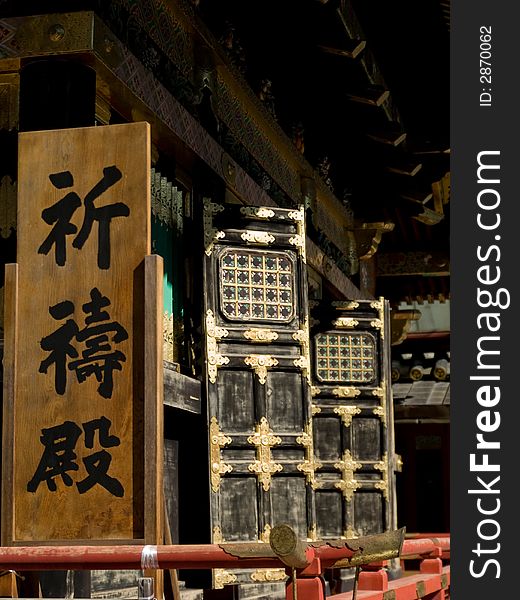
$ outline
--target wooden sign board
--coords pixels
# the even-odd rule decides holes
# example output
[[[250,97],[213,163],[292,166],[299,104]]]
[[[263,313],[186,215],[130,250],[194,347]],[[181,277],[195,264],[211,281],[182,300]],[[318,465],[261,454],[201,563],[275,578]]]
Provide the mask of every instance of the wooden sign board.
[[[128,543],[137,542],[156,543],[159,530],[160,474],[160,441],[162,405],[162,367],[159,300],[162,296],[159,258],[150,255],[150,131],[147,122],[110,126],[22,133],[19,137],[18,211],[18,267],[8,266],[6,273],[6,378],[4,394],[4,450],[2,538],[3,545],[64,541],[78,543],[87,540]]]

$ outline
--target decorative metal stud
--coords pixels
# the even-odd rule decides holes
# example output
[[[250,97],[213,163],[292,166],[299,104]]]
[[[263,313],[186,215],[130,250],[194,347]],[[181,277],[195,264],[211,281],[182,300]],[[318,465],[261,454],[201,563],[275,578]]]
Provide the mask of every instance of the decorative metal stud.
[[[353,387],[349,386],[339,387],[333,389],[332,392],[334,396],[342,398],[353,398],[359,396],[361,392],[358,388]]]

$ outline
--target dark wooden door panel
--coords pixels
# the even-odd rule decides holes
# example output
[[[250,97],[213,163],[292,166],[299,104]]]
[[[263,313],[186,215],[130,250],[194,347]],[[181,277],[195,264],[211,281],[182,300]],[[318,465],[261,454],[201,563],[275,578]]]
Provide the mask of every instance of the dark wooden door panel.
[[[395,500],[393,470],[394,461],[393,434],[393,417],[388,374],[389,362],[388,306],[383,299],[373,301],[339,302],[329,305],[316,305],[311,313],[314,325],[311,331],[313,439],[315,458],[317,463],[314,486],[317,534],[324,537],[352,537],[385,531],[396,526],[393,520]]]
[[[314,469],[311,424],[311,404],[309,366],[309,341],[303,210],[266,209],[242,210],[237,206],[221,207],[205,200],[205,285],[206,383],[208,406],[210,451],[212,541],[268,541],[270,528],[279,523],[289,523],[303,539],[315,533],[313,482]],[[218,571],[214,572],[214,585],[260,581],[264,577],[285,578],[284,571],[268,574],[251,571]]]

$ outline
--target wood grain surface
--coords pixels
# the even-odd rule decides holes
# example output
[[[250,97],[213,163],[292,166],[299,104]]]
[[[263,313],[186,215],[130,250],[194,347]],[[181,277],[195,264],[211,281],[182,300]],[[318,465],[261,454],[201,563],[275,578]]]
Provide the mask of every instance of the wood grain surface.
[[[10,533],[11,543],[70,540],[130,540],[144,537],[144,509],[135,502],[134,487],[139,488],[141,501],[144,482],[143,466],[144,437],[136,431],[145,421],[141,413],[145,408],[143,385],[144,377],[135,374],[144,367],[142,339],[134,339],[136,331],[143,329],[135,322],[144,312],[134,304],[143,293],[133,288],[143,280],[135,275],[150,251],[150,132],[147,122],[127,125],[22,133],[19,138],[18,253],[18,330],[13,360],[17,360],[17,375],[13,389],[13,411],[12,490],[4,489],[4,497],[11,498],[13,508]],[[117,322],[129,334],[125,340],[113,341],[114,331],[106,332],[111,351],[121,351],[125,358],[113,372],[113,388],[110,396],[101,389],[94,372],[81,382],[75,371],[67,368],[65,393],[60,394],[55,383],[55,363],[42,372],[42,364],[51,352],[41,347],[41,341],[73,319],[80,331],[87,329],[91,294],[95,288],[111,302],[102,308],[108,314],[101,324]],[[104,176],[104,168],[120,171],[120,177],[93,200],[96,210],[121,202],[128,207],[129,215],[114,215],[109,224],[110,264],[99,265],[99,223],[95,220],[82,248],[72,246],[88,214],[85,198]],[[46,480],[34,479],[45,450],[41,437],[44,429],[50,429],[71,421],[81,430],[73,449],[75,458],[58,446],[54,447],[58,465],[74,463],[78,466]],[[78,205],[70,217],[71,232],[65,236],[65,265],[58,264],[55,244],[45,254],[41,246],[57,224],[50,217],[45,220],[41,212],[63,199],[67,206]],[[106,473],[123,487],[123,494],[116,494],[98,482],[82,493],[77,484],[89,478],[86,459],[98,452],[108,452],[112,457]],[[120,444],[108,446],[98,428],[89,444],[84,424],[103,417],[111,421],[107,435],[118,437]],[[71,302],[75,308],[69,316],[57,318],[51,315],[49,309],[65,301]],[[81,360],[88,340],[73,339],[69,341]],[[56,490],[49,489],[48,481],[55,484]],[[61,174],[53,182],[50,174]],[[27,490],[30,480],[35,491]],[[11,352],[15,345],[7,341]]]

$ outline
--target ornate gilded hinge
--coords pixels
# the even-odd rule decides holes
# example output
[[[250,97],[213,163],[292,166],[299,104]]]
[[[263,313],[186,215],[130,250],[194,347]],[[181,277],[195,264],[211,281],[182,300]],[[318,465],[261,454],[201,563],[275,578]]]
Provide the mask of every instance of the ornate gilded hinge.
[[[225,237],[225,233],[213,227],[213,218],[215,214],[224,210],[223,206],[212,202],[210,198],[203,198],[203,214],[204,236],[204,242],[205,252],[207,256],[211,256],[215,242]]]
[[[303,371],[303,375],[307,380],[310,386],[310,364],[309,357],[305,355],[301,355],[298,359],[293,360],[293,365],[299,368]]]
[[[381,419],[382,422],[385,427],[387,426],[386,419],[386,411],[384,406],[378,406],[372,410],[373,414]]]
[[[381,313],[384,309],[384,299],[382,298],[378,299],[380,300],[370,302],[370,307],[377,310]]]
[[[281,444],[281,438],[273,433],[266,418],[262,417],[259,424],[256,427],[255,433],[247,438],[248,443],[256,446],[257,460],[248,466],[248,470],[257,474],[259,480],[262,484],[264,490],[268,491],[270,487],[271,475],[282,470],[282,465],[275,463],[272,459],[270,447]]]
[[[305,218],[304,207],[300,207],[299,211],[293,211],[289,213],[289,217],[296,221],[297,229],[297,235],[293,236],[289,238],[289,243],[297,248],[300,255],[304,263],[306,263],[306,241],[305,224],[304,220]],[[293,215],[291,218],[291,214]]]
[[[384,387],[385,389],[385,382],[383,379],[381,382],[381,387],[374,388],[372,391],[372,395],[381,398],[383,398],[385,394]]]
[[[213,571],[214,589],[222,589],[226,585],[231,584],[237,581],[237,576],[230,572],[223,569],[214,569]]]
[[[381,339],[384,339],[384,322],[380,319],[377,319],[370,321],[370,325],[375,328],[380,330],[380,333]]]
[[[305,431],[295,439],[297,443],[305,447],[306,454],[306,458],[305,462],[298,464],[297,469],[306,475],[306,481],[311,485],[312,489],[318,488],[315,477],[315,471],[321,467],[323,464],[315,459],[313,444],[312,425],[312,419],[306,424]]]
[[[334,464],[335,468],[341,471],[342,479],[340,482],[335,483],[335,487],[341,490],[345,499],[349,502],[352,498],[354,491],[360,487],[360,483],[354,478],[354,472],[361,468],[362,464],[353,460],[349,450],[345,450],[341,461]]]
[[[263,231],[256,231],[250,230],[241,234],[241,239],[247,242],[252,243],[267,245],[274,243],[276,239],[273,235],[267,232]]]
[[[220,430],[216,417],[212,417],[210,423],[210,454],[211,484],[213,492],[217,493],[220,485],[221,476],[232,471],[232,467],[224,463],[221,458],[221,449],[232,442],[232,438],[223,434]]]
[[[253,368],[255,372],[259,379],[259,383],[263,385],[266,383],[267,373],[267,369],[274,366],[278,365],[278,360],[273,357],[269,355],[258,355],[250,355],[245,358],[244,359],[245,364]]]
[[[353,416],[357,414],[361,413],[361,409],[355,406],[342,406],[334,408],[333,412],[341,416],[341,419],[345,427],[350,427],[352,423]]]
[[[370,323],[371,326],[380,330],[381,339],[385,338],[384,331],[385,327],[384,326],[385,315],[384,306],[384,298],[380,297],[378,301],[374,301],[370,303],[370,307],[376,309],[379,314],[379,318],[372,321]]]
[[[374,464],[374,469],[381,471],[382,475],[382,480],[375,483],[375,488],[382,490],[385,498],[388,502],[389,497],[388,484],[388,456],[385,452],[382,457],[382,461]]]
[[[290,211],[288,214],[288,218],[295,221],[299,222],[303,222],[305,217],[304,209],[302,206],[299,210],[295,211]]]
[[[385,389],[386,385],[385,380],[381,380],[381,386],[376,388],[372,390],[372,395],[377,397],[381,399],[381,405],[373,409],[373,414],[381,419],[384,426],[387,427],[386,414],[386,400]]]
[[[278,333],[269,329],[254,328],[254,329],[245,330],[243,334],[245,338],[255,342],[264,343],[269,343],[278,339]]]
[[[229,358],[223,355],[218,352],[218,343],[222,338],[227,337],[229,332],[224,328],[216,326],[214,315],[211,310],[207,310],[206,317],[207,356],[208,376],[211,383],[216,383],[217,372],[219,367],[229,363]]]
[[[339,328],[354,328],[359,325],[359,321],[353,318],[349,317],[341,317],[332,321],[333,326]]]

